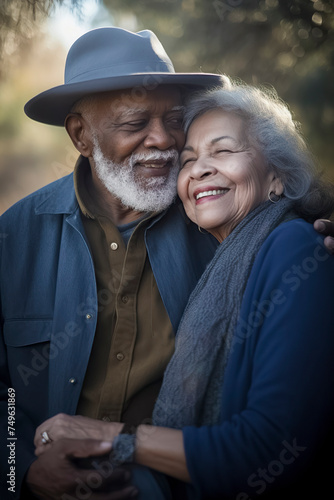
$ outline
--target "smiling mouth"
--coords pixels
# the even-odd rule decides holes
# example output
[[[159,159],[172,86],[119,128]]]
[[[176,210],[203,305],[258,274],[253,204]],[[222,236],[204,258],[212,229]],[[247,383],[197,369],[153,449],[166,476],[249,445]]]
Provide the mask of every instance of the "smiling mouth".
[[[146,162],[137,162],[135,165],[135,169],[137,170],[138,174],[149,179],[157,177],[163,177],[165,178],[170,175],[173,166],[173,161],[169,160],[149,160]]]
[[[230,190],[226,188],[224,189],[219,189],[203,191],[196,194],[195,197],[196,201],[202,198],[207,197],[218,195],[225,194]]]
[[[162,162],[157,161],[155,162],[146,162],[148,163],[142,162],[138,162],[137,165],[143,167],[147,168],[160,169],[164,168],[168,166],[169,168],[171,165],[171,161],[160,161]]]

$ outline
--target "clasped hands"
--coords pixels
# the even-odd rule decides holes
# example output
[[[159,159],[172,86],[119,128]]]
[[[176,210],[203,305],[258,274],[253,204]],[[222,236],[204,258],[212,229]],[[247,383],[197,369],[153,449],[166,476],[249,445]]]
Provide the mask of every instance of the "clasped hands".
[[[32,463],[26,476],[26,483],[31,492],[39,499],[52,500],[79,498],[83,495],[91,500],[126,500],[137,496],[137,489],[130,484],[131,471],[121,467],[114,468],[108,459],[112,446],[113,439],[121,430],[124,424],[105,422],[81,416],[71,416],[64,414],[59,414],[42,423],[36,430],[34,441],[37,460]],[[90,465],[88,469],[83,461],[90,457]],[[47,441],[41,436],[46,432]]]

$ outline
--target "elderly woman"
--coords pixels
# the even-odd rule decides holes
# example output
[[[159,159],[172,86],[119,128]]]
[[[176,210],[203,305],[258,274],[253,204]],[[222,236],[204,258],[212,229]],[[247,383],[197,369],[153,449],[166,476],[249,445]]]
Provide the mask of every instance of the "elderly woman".
[[[328,478],[326,467],[326,449],[332,450],[331,430],[334,414],[334,307],[334,260],[323,247],[323,239],[314,230],[311,223],[319,217],[328,217],[334,209],[333,193],[316,177],[312,158],[285,105],[277,97],[248,86],[232,84],[227,78],[225,86],[196,96],[189,102],[185,119],[187,138],[181,157],[178,191],[188,216],[199,228],[212,234],[220,243],[214,258],[193,292],[182,319],[177,336],[175,353],[167,369],[154,413],[153,426],[140,425],[135,435],[118,435],[123,424],[107,422],[101,435],[91,435],[113,442],[112,460],[141,464],[186,484],[182,499],[212,498],[244,500],[260,496],[266,498],[303,498],[306,493],[322,499]],[[142,498],[150,499],[147,492]]]

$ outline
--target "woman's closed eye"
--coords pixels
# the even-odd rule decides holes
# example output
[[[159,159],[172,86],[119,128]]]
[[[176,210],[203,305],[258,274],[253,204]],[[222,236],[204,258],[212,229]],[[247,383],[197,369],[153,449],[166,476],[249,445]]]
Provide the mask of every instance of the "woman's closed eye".
[[[227,149],[220,149],[216,151],[215,154],[224,153],[233,153],[234,151]]]
[[[187,158],[181,161],[181,168],[184,168],[186,166],[190,166],[191,163],[196,161],[196,158]]]

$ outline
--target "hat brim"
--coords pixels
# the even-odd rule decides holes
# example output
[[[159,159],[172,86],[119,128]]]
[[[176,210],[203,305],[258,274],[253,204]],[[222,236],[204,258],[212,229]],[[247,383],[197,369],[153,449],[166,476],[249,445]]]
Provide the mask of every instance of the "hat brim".
[[[70,84],[65,84],[52,88],[37,95],[26,103],[24,110],[27,116],[36,121],[52,125],[63,126],[67,115],[76,101],[83,97],[91,94],[109,91],[135,88],[139,88],[150,90],[160,85],[182,85],[192,88],[208,88],[223,85],[223,80],[222,76],[217,74],[195,73],[142,73],[122,76],[104,78]]]

